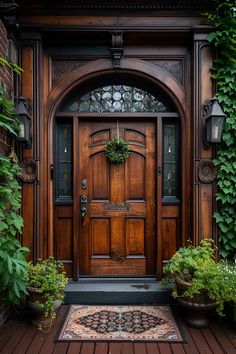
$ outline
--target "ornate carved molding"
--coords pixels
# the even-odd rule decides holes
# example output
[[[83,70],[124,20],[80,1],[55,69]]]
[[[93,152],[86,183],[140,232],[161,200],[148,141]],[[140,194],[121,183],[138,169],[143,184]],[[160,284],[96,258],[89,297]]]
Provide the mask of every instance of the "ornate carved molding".
[[[123,54],[123,31],[119,30],[113,30],[115,31],[111,31],[112,37],[112,45],[111,49],[113,64],[113,68],[119,68]]]
[[[106,11],[112,12],[117,11],[127,12],[132,11],[137,11],[141,12],[159,10],[176,10],[199,11],[206,10],[213,7],[213,0],[202,0],[194,1],[184,0],[180,1],[168,0],[125,0],[109,0],[111,1],[103,0],[85,0],[87,1],[79,0],[73,0],[69,1],[63,0],[59,1],[53,0],[50,1],[46,0],[42,0],[39,2],[35,2],[31,0],[18,0],[19,4],[21,5],[22,11],[26,10],[31,11],[49,10],[53,9],[54,12],[70,10],[77,11],[75,10],[85,11],[89,11],[93,10],[105,12]]]
[[[54,59],[56,60],[52,60],[52,85],[54,85],[65,73],[77,68],[84,64],[84,63],[88,61],[89,60],[78,60]]]
[[[34,159],[30,158],[26,158],[28,159],[25,159],[21,162],[20,167],[22,168],[22,172],[20,176],[20,178],[23,182],[28,183],[32,183],[36,181],[37,175],[37,163]]]
[[[161,67],[168,72],[179,82],[183,85],[183,61],[181,60],[164,60],[154,59],[150,59],[149,62],[153,62],[152,63]]]
[[[211,160],[206,160],[202,159],[204,160],[200,160],[198,168],[198,177],[201,182],[206,184],[211,183],[213,182],[216,176],[217,170],[216,166],[215,166]]]
[[[122,263],[126,261],[125,255],[122,252],[118,251],[113,251],[110,256],[112,261],[119,263]]]
[[[0,1],[0,13],[4,15],[8,14],[13,13],[17,10],[18,7],[19,9],[19,5],[16,2],[12,1]]]

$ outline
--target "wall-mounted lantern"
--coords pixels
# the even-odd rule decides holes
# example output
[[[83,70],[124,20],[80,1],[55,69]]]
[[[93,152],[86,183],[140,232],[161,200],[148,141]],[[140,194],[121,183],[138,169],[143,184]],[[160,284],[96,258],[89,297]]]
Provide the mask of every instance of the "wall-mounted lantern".
[[[25,148],[30,149],[32,146],[32,138],[30,134],[30,131],[31,119],[28,112],[27,111],[25,105],[25,98],[23,97],[19,97],[17,106],[16,111],[20,124],[20,130],[18,135],[16,138],[16,140],[22,143]]]
[[[223,127],[225,116],[225,115],[221,108],[217,98],[215,98],[215,97],[203,104],[203,113],[204,111],[203,117],[204,121],[203,122],[203,140],[205,148],[209,148],[210,144],[221,142],[222,136]]]

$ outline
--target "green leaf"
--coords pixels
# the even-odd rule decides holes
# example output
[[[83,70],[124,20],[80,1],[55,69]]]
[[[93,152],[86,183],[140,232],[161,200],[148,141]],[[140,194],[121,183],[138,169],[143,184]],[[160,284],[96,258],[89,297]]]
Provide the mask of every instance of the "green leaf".
[[[214,32],[212,32],[208,35],[207,40],[210,42],[212,42],[215,38],[216,37],[216,33]]]

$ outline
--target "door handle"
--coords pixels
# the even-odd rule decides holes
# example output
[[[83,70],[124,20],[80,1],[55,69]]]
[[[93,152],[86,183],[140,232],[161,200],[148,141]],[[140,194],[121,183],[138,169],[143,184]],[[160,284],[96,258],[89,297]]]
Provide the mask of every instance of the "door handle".
[[[85,217],[87,213],[87,208],[86,207],[82,207],[81,210],[81,223],[84,228],[85,225]]]
[[[81,224],[83,228],[85,225],[85,218],[88,211],[87,204],[88,200],[87,195],[83,194],[80,197],[80,206],[81,220]]]

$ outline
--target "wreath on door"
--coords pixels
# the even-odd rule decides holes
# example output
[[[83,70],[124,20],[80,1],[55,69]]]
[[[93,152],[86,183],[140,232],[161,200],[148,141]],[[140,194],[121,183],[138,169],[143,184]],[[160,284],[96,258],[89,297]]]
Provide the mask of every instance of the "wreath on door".
[[[106,145],[105,150],[105,154],[110,163],[117,164],[123,163],[129,156],[129,145],[127,141],[123,139],[119,136],[119,124],[117,120],[117,137],[109,141]]]

